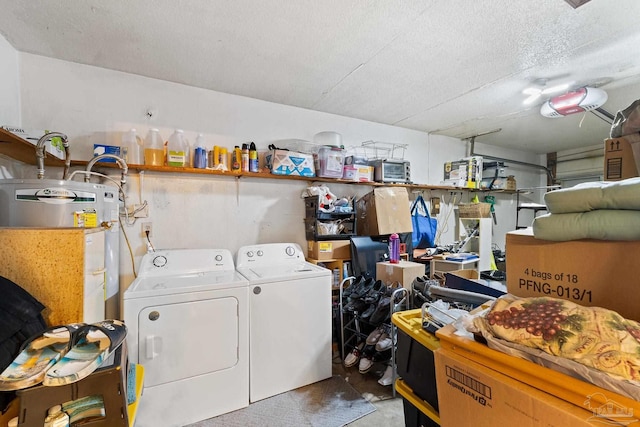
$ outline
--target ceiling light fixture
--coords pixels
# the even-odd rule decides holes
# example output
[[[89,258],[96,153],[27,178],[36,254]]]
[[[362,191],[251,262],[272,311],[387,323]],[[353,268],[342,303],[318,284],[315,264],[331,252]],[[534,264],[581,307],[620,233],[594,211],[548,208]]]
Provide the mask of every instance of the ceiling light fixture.
[[[523,94],[530,96],[523,101],[524,105],[529,105],[535,102],[541,97],[545,95],[550,95],[566,91],[574,82],[570,82],[545,88],[528,87],[523,90]]]
[[[607,101],[608,97],[607,93],[601,89],[590,87],[581,87],[579,89],[551,98],[542,105],[540,112],[542,116],[550,118],[560,118],[572,114],[594,110],[599,108]]]

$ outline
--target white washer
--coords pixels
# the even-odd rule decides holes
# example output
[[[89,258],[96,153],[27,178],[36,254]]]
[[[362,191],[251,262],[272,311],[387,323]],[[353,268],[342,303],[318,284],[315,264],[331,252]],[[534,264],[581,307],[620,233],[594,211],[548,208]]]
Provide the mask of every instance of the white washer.
[[[329,270],[307,262],[299,245],[292,243],[276,243],[241,247],[237,256],[236,269],[249,280],[250,332],[250,402],[255,402],[268,397],[328,378],[332,375],[332,329],[331,274]]]
[[[143,257],[137,278],[124,294],[124,319],[128,328],[127,341],[130,361],[144,365],[144,387],[136,419],[136,427],[181,426],[249,406],[248,335],[248,281],[235,271],[232,254],[227,250],[207,249],[158,250]]]

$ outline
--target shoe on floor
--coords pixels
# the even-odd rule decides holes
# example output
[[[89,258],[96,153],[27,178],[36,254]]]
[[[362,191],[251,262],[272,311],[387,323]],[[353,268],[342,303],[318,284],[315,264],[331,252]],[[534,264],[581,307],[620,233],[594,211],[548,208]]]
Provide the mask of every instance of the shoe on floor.
[[[384,386],[388,386],[392,384],[393,380],[393,368],[390,364],[386,369],[383,375],[378,381],[379,384]]]
[[[345,357],[344,364],[345,367],[351,367],[357,364],[359,361],[361,357],[362,350],[364,346],[364,342],[361,342]]]

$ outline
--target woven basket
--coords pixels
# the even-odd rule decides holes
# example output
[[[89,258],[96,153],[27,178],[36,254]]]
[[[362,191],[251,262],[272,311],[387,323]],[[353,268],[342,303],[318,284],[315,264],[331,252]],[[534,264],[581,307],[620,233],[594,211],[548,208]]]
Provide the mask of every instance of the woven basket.
[[[459,218],[486,218],[490,217],[490,212],[491,204],[487,203],[472,203],[468,204],[458,204],[459,214]]]

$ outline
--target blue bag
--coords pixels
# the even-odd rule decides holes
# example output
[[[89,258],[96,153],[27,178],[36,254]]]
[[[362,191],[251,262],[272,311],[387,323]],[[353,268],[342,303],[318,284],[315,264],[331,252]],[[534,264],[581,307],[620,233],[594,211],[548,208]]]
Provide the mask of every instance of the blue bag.
[[[423,249],[435,247],[435,240],[437,228],[437,219],[430,217],[426,204],[422,196],[420,194],[414,202],[411,208],[412,226],[413,226],[412,239],[413,248]],[[420,213],[420,206],[425,214]]]

